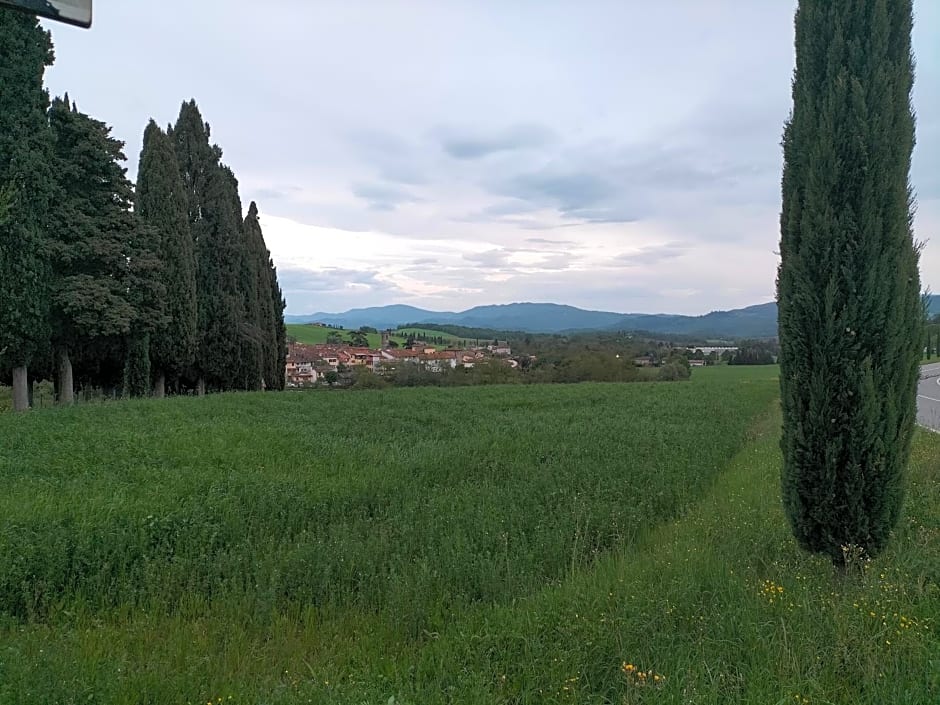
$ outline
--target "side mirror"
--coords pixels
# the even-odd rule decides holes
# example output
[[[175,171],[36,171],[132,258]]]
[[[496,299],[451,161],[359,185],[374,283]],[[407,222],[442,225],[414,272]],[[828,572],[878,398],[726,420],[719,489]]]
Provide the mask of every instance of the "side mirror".
[[[0,0],[0,6],[8,7],[51,19],[85,28],[90,28],[92,21],[92,0]]]

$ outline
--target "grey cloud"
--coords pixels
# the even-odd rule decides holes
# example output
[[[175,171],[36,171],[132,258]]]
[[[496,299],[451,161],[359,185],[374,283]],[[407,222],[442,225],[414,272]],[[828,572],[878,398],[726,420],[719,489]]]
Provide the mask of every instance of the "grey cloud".
[[[724,161],[718,156],[704,152],[661,147],[657,142],[626,146],[595,144],[571,147],[540,169],[520,172],[510,176],[484,177],[483,187],[495,195],[521,200],[541,209],[553,209],[566,218],[577,222],[606,223],[632,222],[652,216],[673,214],[684,207],[698,207],[705,196],[726,203],[753,201],[753,182],[760,181],[762,190],[768,178],[778,179],[777,171],[751,164],[743,157],[736,162]]]
[[[413,261],[412,264],[418,266],[423,265],[427,265],[436,264],[440,261],[437,258],[420,258]]]
[[[628,266],[644,266],[657,264],[669,260],[677,258],[689,252],[690,247],[683,243],[672,242],[659,245],[647,246],[634,253],[624,253],[614,257],[614,262]]]
[[[365,164],[375,172],[382,181],[411,186],[428,184],[427,164],[426,164],[427,148],[412,141],[393,134],[378,130],[358,130],[345,133],[343,137],[346,142]]]
[[[510,266],[508,260],[511,252],[501,249],[493,249],[487,251],[475,253],[468,253],[463,255],[463,259],[490,268],[505,268]]]
[[[422,201],[407,190],[394,186],[375,182],[373,183],[361,183],[353,184],[352,191],[355,196],[367,202],[372,210],[383,211],[393,210],[403,203],[412,203]]]
[[[541,244],[565,246],[573,246],[578,244],[574,241],[570,240],[558,240],[546,238],[535,237],[526,238],[526,242],[530,242],[536,244]]]
[[[459,218],[454,218],[454,222],[487,223],[498,222],[506,224],[519,225],[530,221],[534,223],[534,220],[514,217],[534,212],[539,207],[532,202],[516,198],[509,200],[502,200]]]
[[[514,200],[502,201],[488,206],[480,211],[481,216],[487,217],[511,215],[515,215],[532,212],[536,208],[530,203],[519,198]]]
[[[543,206],[553,206],[566,213],[583,209],[594,205],[614,195],[616,191],[615,187],[600,173],[583,170],[557,170],[553,169],[519,175],[508,182],[505,189],[518,198]]]
[[[376,272],[369,271],[338,268],[332,268],[316,271],[293,267],[278,267],[278,280],[285,294],[325,293],[346,291],[351,288],[366,288],[373,291],[394,291],[398,288],[390,282],[380,280]]]
[[[480,159],[499,152],[507,152],[542,147],[554,141],[556,137],[554,133],[544,126],[531,124],[517,124],[500,131],[489,133],[459,133],[453,129],[447,130],[441,140],[441,148],[451,157],[461,160],[471,160]]]
[[[548,255],[533,267],[541,270],[560,271],[569,269],[573,263],[579,258],[571,253],[559,252],[555,252]]]
[[[302,191],[301,187],[295,186],[288,187],[269,187],[257,189],[250,192],[253,198],[257,200],[281,200],[288,199]]]

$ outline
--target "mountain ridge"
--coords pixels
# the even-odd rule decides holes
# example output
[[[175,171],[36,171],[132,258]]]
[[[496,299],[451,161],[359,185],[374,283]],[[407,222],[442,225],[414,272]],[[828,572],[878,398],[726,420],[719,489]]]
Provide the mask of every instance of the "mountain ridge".
[[[536,333],[567,333],[596,330],[642,330],[650,333],[739,338],[771,338],[777,335],[777,304],[772,301],[736,309],[718,310],[697,316],[673,314],[624,313],[584,309],[564,304],[523,302],[478,306],[462,311],[433,311],[403,304],[353,309],[340,313],[287,314],[284,320],[289,323],[319,323],[347,328],[367,326],[383,329],[409,324],[431,323]],[[940,314],[940,295],[931,295],[929,302],[930,315]]]

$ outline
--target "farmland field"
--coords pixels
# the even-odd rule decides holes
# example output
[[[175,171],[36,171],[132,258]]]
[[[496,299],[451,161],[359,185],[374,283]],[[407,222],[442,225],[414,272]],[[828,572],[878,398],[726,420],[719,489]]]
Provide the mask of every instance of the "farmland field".
[[[308,344],[325,344],[329,333],[334,332],[340,334],[345,342],[348,340],[348,335],[349,331],[304,324],[287,324],[286,327],[288,337],[296,339],[298,342]],[[379,348],[381,344],[381,335],[377,333],[367,333],[370,348],[375,349]],[[396,342],[403,343],[405,339],[394,338]]]
[[[349,331],[304,324],[289,324],[286,326],[288,336],[294,338],[300,343],[313,344],[324,344],[329,333],[334,332],[338,333],[347,341]],[[412,327],[395,331],[390,338],[400,345],[404,345],[409,334],[422,335],[427,338],[443,337],[446,345],[457,345],[466,347],[478,341],[472,340],[460,339],[452,335],[434,330]],[[381,344],[381,335],[377,333],[367,333],[370,348],[377,349]],[[484,340],[480,344],[485,344],[492,341]]]
[[[689,383],[549,385],[399,390],[337,394],[255,394],[114,403],[0,418],[0,703],[388,703],[580,702],[585,703],[933,703],[940,694],[940,586],[940,437],[922,432],[916,438],[909,509],[891,549],[857,580],[846,579],[795,549],[778,506],[776,368],[722,367],[696,371]]]

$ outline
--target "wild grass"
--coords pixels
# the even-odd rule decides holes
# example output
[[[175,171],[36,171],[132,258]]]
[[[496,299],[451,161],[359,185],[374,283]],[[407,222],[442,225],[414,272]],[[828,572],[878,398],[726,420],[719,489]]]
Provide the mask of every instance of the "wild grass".
[[[777,430],[775,369],[726,367],[695,371],[691,383],[398,390],[348,395],[239,395],[58,410],[0,418],[0,479],[8,490],[0,499],[0,703],[218,703],[494,703],[934,703],[940,699],[940,645],[935,634],[940,606],[940,436],[920,433],[916,440],[907,515],[888,553],[850,580],[795,548],[779,508]]]

